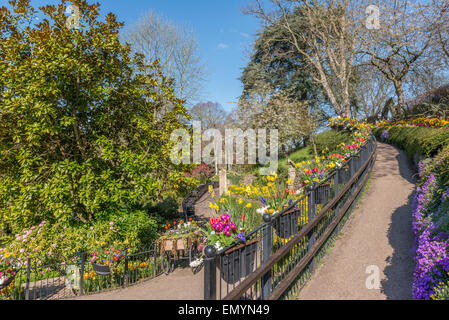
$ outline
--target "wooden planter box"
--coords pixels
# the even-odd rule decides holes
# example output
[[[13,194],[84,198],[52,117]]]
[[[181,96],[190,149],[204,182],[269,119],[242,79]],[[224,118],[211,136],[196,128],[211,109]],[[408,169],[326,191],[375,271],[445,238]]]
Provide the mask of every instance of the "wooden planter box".
[[[295,208],[284,213],[275,219],[274,220],[272,225],[275,230],[276,234],[281,238],[285,239],[290,237],[298,232],[298,218],[296,214],[297,210]]]
[[[218,269],[219,267],[221,277],[226,283],[230,284],[234,284],[254,271],[255,260],[259,239],[257,238],[237,246],[225,252],[218,264]]]
[[[160,253],[167,252],[165,251],[170,251],[174,253],[178,250],[189,250],[190,247],[194,244],[198,244],[198,240],[191,236],[187,237],[174,239],[164,239],[160,240]],[[184,242],[186,241],[187,243]]]
[[[330,184],[319,185],[314,191],[314,194],[315,204],[325,204],[328,202],[330,193]]]

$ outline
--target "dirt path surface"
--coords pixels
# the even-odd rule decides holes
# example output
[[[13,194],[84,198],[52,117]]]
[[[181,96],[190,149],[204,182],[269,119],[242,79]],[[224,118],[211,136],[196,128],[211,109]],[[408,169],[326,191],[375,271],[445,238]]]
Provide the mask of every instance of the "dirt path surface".
[[[330,253],[324,257],[324,262],[299,294],[298,299],[303,300],[344,300],[348,299],[375,300],[393,299],[398,300],[411,299],[412,279],[414,267],[412,252],[414,241],[411,222],[412,214],[411,205],[415,184],[412,171],[410,170],[407,157],[405,153],[389,145],[378,143],[378,154],[373,173],[371,184],[357,209],[342,230],[343,235],[337,240]],[[373,275],[373,271],[367,273],[368,266],[377,266],[379,271],[380,289],[367,289],[366,283],[368,278]]]
[[[190,268],[183,268],[181,269],[177,269],[172,273],[167,276],[165,274],[158,277],[124,289],[117,290],[91,295],[76,298],[76,300],[203,300],[204,293],[203,284],[203,269],[194,276]]]

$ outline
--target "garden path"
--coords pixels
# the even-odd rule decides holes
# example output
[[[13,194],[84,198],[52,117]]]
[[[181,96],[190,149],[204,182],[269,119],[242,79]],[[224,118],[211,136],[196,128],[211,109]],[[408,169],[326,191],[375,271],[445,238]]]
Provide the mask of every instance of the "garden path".
[[[352,217],[342,229],[342,233],[312,278],[299,293],[298,300],[374,300],[393,299],[397,300],[412,299],[412,283],[414,267],[413,256],[414,237],[412,229],[412,215],[411,203],[415,187],[414,177],[405,152],[386,144],[378,143],[378,153],[370,186],[359,204],[358,209],[353,212]],[[374,275],[373,271],[367,272],[368,266],[375,266],[379,271],[380,285],[378,289],[367,289],[366,283],[368,278]]]

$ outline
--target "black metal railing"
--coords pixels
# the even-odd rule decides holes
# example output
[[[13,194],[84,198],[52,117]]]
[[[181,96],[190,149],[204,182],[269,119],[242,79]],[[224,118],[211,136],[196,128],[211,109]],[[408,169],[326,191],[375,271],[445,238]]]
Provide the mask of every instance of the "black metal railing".
[[[320,258],[322,250],[330,236],[338,230],[340,222],[347,212],[352,210],[356,199],[367,180],[375,160],[376,148],[376,141],[372,136],[360,149],[358,153],[350,157],[343,168],[335,169],[323,183],[307,190],[304,196],[276,216],[264,215],[264,223],[247,235],[247,242],[234,245],[217,252],[213,246],[206,246],[204,264],[204,300],[233,299],[255,300],[278,299],[286,295],[288,291],[300,283],[301,287],[314,271],[316,260]]]
[[[84,295],[88,295],[130,286],[138,283],[161,275],[163,271],[161,264],[162,258],[155,244],[138,252],[129,253],[126,249],[122,258],[118,261],[107,266],[94,264],[90,260],[90,256],[86,254],[80,254],[76,261],[64,262],[48,265],[42,265],[38,258],[28,258],[16,275],[10,285],[0,291],[0,300],[55,300],[72,298]]]

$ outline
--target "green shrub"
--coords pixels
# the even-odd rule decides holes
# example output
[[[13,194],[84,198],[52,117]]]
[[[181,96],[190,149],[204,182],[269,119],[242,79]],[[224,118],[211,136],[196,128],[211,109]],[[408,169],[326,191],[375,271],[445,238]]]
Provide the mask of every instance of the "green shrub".
[[[122,213],[103,221],[98,221],[94,224],[89,225],[83,224],[69,224],[57,223],[53,224],[44,220],[39,224],[27,229],[23,229],[21,233],[16,234],[15,239],[8,244],[8,249],[13,253],[15,257],[25,259],[29,256],[39,258],[41,264],[56,264],[69,261],[81,252],[90,252],[95,251],[104,246],[126,247],[133,251],[137,251],[143,248],[154,242],[157,232],[157,224],[155,219],[151,219],[143,212],[136,211],[129,214]]]
[[[423,127],[379,127],[374,129],[373,132],[378,139],[384,130],[389,131],[389,142],[401,149],[405,150],[410,160],[412,161],[415,154],[429,158],[433,158],[427,169],[436,172],[441,186],[449,186],[449,130]]]
[[[323,132],[319,134],[315,137],[315,143],[317,151],[319,155],[328,147],[330,153],[334,153],[339,151],[338,145],[342,143],[348,144],[352,142],[352,138],[349,133],[350,132],[344,131],[329,130]]]
[[[433,128],[419,127],[401,127],[397,126],[395,127],[379,127],[374,130],[373,131],[377,138],[379,138],[383,130],[387,130],[389,133],[389,142],[401,149],[405,150],[411,159],[417,153],[422,156],[429,157],[434,157],[440,152],[443,147],[449,145],[449,130],[445,130]]]

